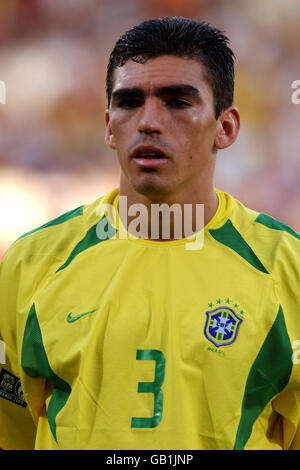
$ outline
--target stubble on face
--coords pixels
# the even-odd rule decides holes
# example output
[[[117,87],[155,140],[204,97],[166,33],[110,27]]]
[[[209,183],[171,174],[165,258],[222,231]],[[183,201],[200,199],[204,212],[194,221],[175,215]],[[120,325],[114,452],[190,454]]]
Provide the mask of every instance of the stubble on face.
[[[198,182],[201,186],[201,174],[204,179],[213,172],[215,155],[213,143],[216,124],[214,109],[213,95],[200,63],[194,60],[169,56],[150,60],[144,64],[139,64],[129,61],[122,67],[115,72],[114,90],[130,88],[138,88],[144,95],[143,99],[138,98],[137,104],[126,110],[119,102],[113,103],[110,110],[110,124],[114,137],[121,168],[120,194],[126,194],[133,190],[144,197],[154,200],[160,199],[183,191],[190,192],[191,196]],[[141,144],[150,145],[156,145],[164,150],[169,156],[168,162],[164,165],[152,168],[138,165],[129,158],[131,150]],[[199,91],[199,97],[193,98],[183,95],[178,97],[166,96],[155,94],[157,89],[183,83]],[[176,108],[174,104],[177,98],[188,104]]]

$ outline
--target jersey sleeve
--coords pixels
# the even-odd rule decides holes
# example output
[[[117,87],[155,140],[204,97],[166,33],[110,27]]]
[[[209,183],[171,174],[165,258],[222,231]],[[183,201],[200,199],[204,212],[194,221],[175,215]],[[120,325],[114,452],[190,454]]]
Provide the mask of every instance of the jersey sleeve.
[[[272,401],[272,407],[277,418],[276,423],[270,433],[271,439],[279,442],[283,449],[300,450],[300,261],[300,235],[286,225],[265,214],[259,214],[247,230],[247,240],[272,277],[274,281],[276,295],[283,312],[284,322],[289,341],[290,355],[286,367],[290,369],[289,381],[284,388]],[[281,365],[278,364],[278,371]]]
[[[295,435],[291,444],[290,449],[291,450],[300,450],[300,425],[298,425],[298,427],[295,433]]]
[[[33,449],[34,445],[36,429],[27,403],[24,397],[20,371],[19,350],[16,317],[19,284],[18,261],[14,258],[9,250],[4,257],[0,265],[0,357],[0,448],[6,450],[22,450]]]
[[[280,414],[282,418],[283,444],[283,449],[300,450],[300,292],[300,266],[299,262],[300,248],[300,240],[294,236],[285,233],[285,242],[282,247],[278,247],[274,273],[276,281],[278,297],[284,313],[285,322],[291,345],[291,354],[290,359],[292,367],[289,382],[283,391],[274,399],[273,406],[275,411]]]

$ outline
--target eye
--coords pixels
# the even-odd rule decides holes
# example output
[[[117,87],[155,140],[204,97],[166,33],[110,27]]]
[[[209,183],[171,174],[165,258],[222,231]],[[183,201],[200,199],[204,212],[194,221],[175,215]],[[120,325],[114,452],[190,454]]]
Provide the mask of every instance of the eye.
[[[117,105],[120,108],[130,110],[130,109],[134,109],[140,106],[141,104],[140,100],[132,98],[127,98],[129,99],[124,99],[118,102]]]
[[[192,105],[188,102],[182,99],[178,98],[171,98],[167,100],[166,101],[166,105],[169,107],[176,109],[183,109],[188,107]]]

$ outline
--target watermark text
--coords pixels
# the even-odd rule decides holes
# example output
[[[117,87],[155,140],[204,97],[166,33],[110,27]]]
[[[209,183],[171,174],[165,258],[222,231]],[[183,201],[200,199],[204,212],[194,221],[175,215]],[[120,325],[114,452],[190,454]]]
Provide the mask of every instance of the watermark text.
[[[102,217],[96,228],[97,237],[102,240],[109,238],[116,239],[128,239],[131,235],[136,238],[161,241],[171,241],[175,240],[186,239],[185,248],[188,250],[198,250],[203,247],[204,239],[204,204],[186,204],[182,205],[175,203],[170,206],[166,203],[158,204],[151,204],[149,209],[146,205],[138,203],[127,206],[127,196],[119,196],[118,212],[112,204],[101,204],[97,210],[97,215]]]
[[[291,100],[293,104],[298,105],[300,102],[300,80],[296,80],[292,82],[291,88],[295,89],[291,96]]]
[[[300,340],[295,340],[294,342],[293,340],[292,346],[293,352],[292,356],[292,360],[293,364],[300,364]]]
[[[6,352],[5,345],[4,341],[0,340],[0,364],[6,364]]]
[[[0,80],[0,104],[6,104],[6,86],[4,81]]]

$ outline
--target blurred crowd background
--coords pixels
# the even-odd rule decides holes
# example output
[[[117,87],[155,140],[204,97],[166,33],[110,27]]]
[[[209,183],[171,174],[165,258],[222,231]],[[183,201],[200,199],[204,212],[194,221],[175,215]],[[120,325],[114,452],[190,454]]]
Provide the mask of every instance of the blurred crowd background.
[[[230,148],[219,153],[216,175],[216,187],[229,192],[251,208],[267,213],[300,231],[300,106],[292,103],[292,82],[300,79],[300,0],[50,0],[6,0],[0,2],[0,79],[6,84],[6,104],[0,104],[0,257],[14,240],[22,234],[71,209],[90,202],[118,185],[119,171],[116,155],[104,144],[105,78],[109,54],[120,35],[135,24],[151,17],[184,16],[206,21],[225,31],[230,38],[236,57],[236,86],[235,103],[240,109],[242,120],[241,131],[237,142]]]

